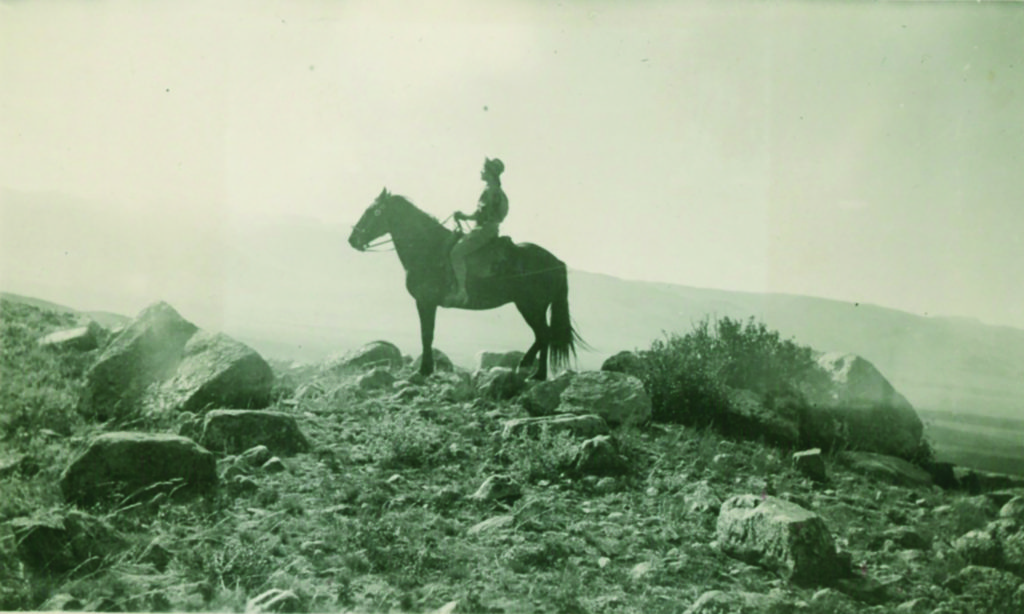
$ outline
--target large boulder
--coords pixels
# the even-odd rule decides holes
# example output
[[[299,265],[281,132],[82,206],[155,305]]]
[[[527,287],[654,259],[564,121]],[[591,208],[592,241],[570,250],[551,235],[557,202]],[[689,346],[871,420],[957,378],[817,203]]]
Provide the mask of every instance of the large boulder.
[[[395,370],[401,369],[405,363],[400,350],[394,344],[381,340],[368,343],[357,349],[341,353],[332,354],[326,360],[323,366],[323,371],[332,372],[356,371],[380,366]]]
[[[503,367],[515,371],[525,354],[521,351],[509,351],[505,352],[489,351],[484,350],[478,353],[476,357],[476,369],[479,371],[488,371],[495,367]]]
[[[854,354],[826,353],[817,358],[817,364],[828,376],[828,384],[807,391],[809,406],[801,420],[802,434],[806,443],[817,446],[830,447],[838,446],[908,458],[914,457],[920,449],[924,425],[911,405],[870,362]]]
[[[311,446],[299,427],[293,415],[279,412],[255,410],[236,410],[220,409],[211,411],[205,415],[200,442],[208,449],[217,453],[237,454],[259,445],[266,446],[274,455],[290,455],[307,451]]]
[[[274,377],[271,367],[259,354],[247,346],[223,334],[198,331],[185,344],[182,359],[176,368],[174,376],[162,385],[163,391],[175,410],[196,412],[212,407],[261,408],[270,404]]]
[[[155,382],[165,380],[171,377],[180,361],[186,344],[198,329],[195,325],[185,320],[168,304],[161,302],[144,309],[108,346],[86,373],[85,384],[78,408],[83,414],[103,420],[129,414],[138,407],[148,387]]]
[[[90,321],[87,325],[53,332],[39,339],[38,344],[45,347],[50,347],[61,350],[89,351],[99,347],[106,332],[104,328],[94,321]]]
[[[15,518],[8,524],[13,532],[19,558],[30,568],[39,572],[59,574],[74,570],[91,571],[101,566],[104,561],[127,546],[127,542],[103,520],[74,509],[65,511],[54,511],[40,516]]]
[[[740,560],[778,572],[786,579],[798,584],[807,586],[829,584],[846,573],[842,561],[837,554],[833,538],[820,516],[793,503],[772,496],[741,495],[730,498],[722,505],[717,522],[717,542],[723,552]]]
[[[88,444],[87,449],[66,468],[60,479],[60,487],[66,500],[73,503],[90,504],[114,492],[131,496],[137,494],[150,496],[156,492],[172,492],[178,496],[210,492],[217,486],[216,462],[213,454],[190,439],[176,435],[133,432],[112,432],[97,436]]]
[[[523,395],[522,403],[527,412],[532,416],[543,416],[555,414],[560,403],[562,393],[570,384],[577,374],[571,371],[564,371],[554,378],[536,383]]]
[[[776,401],[770,408],[758,394],[749,390],[737,389],[728,389],[728,404],[724,414],[721,418],[723,429],[730,435],[747,439],[765,439],[776,444],[793,447],[798,444],[800,437],[800,416],[796,405]]]
[[[478,393],[481,397],[494,400],[508,400],[520,394],[526,387],[526,382],[513,368],[497,366],[485,371],[477,371],[475,378],[475,385]]]
[[[639,379],[622,373],[605,371],[588,371],[579,373],[566,372],[547,382],[541,382],[531,389],[524,400],[528,412],[534,415],[548,415],[554,413],[595,414],[600,416],[611,425],[638,424],[649,420],[652,409],[651,400]]]
[[[184,319],[171,306],[161,302],[145,308],[107,347],[86,374],[86,382],[78,408],[84,415],[102,420],[129,416],[144,407],[175,411],[200,411],[212,406],[227,406],[253,408],[264,407],[270,403],[274,376],[272,369],[260,355],[247,346],[223,334],[202,331]]]

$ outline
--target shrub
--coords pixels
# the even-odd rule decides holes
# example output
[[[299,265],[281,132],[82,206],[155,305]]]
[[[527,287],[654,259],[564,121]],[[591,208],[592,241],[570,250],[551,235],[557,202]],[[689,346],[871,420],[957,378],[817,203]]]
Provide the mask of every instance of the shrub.
[[[639,375],[652,399],[654,420],[699,425],[718,424],[728,407],[728,392],[731,388],[752,390],[770,403],[775,399],[803,397],[802,391],[821,384],[825,375],[817,366],[811,349],[780,338],[779,332],[768,329],[766,325],[751,318],[746,323],[726,317],[713,322],[707,318],[695,324],[690,332],[682,336],[675,334],[654,342],[649,350],[640,352]]]
[[[552,432],[545,428],[535,438],[525,434],[511,439],[503,443],[499,456],[508,460],[509,471],[513,478],[522,483],[533,483],[545,479],[553,481],[558,480],[563,474],[571,469],[579,451],[580,443],[569,432]]]
[[[432,466],[443,460],[440,456],[446,435],[440,427],[410,412],[401,412],[382,417],[371,423],[367,430],[368,438],[367,445],[372,458],[376,459],[383,468],[420,468]]]

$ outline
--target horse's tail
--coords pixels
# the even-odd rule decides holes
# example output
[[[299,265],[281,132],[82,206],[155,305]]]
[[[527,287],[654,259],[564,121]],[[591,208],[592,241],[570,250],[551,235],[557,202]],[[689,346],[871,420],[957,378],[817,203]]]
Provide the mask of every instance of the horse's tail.
[[[555,370],[560,370],[569,366],[570,357],[576,359],[576,345],[578,344],[583,348],[589,347],[575,329],[570,316],[568,298],[568,284],[566,267],[562,265],[555,273],[554,298],[551,308],[551,323],[550,328],[551,336],[549,346],[550,365]]]

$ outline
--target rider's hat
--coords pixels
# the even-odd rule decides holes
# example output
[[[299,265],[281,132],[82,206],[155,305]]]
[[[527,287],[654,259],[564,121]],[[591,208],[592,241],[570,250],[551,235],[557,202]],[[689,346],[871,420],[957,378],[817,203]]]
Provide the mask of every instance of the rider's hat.
[[[500,159],[496,158],[492,159],[486,157],[484,165],[484,171],[490,174],[499,175],[504,171],[504,163]]]

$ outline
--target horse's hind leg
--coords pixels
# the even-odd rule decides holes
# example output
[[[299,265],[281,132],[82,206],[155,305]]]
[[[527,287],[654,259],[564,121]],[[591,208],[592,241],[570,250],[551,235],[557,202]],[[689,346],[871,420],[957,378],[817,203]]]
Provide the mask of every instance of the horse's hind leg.
[[[535,335],[535,340],[520,362],[520,369],[528,369],[532,367],[535,360],[539,357],[539,363],[530,377],[537,380],[545,380],[547,375],[547,352],[550,335],[550,330],[546,316],[547,307],[517,302],[516,307]]]

